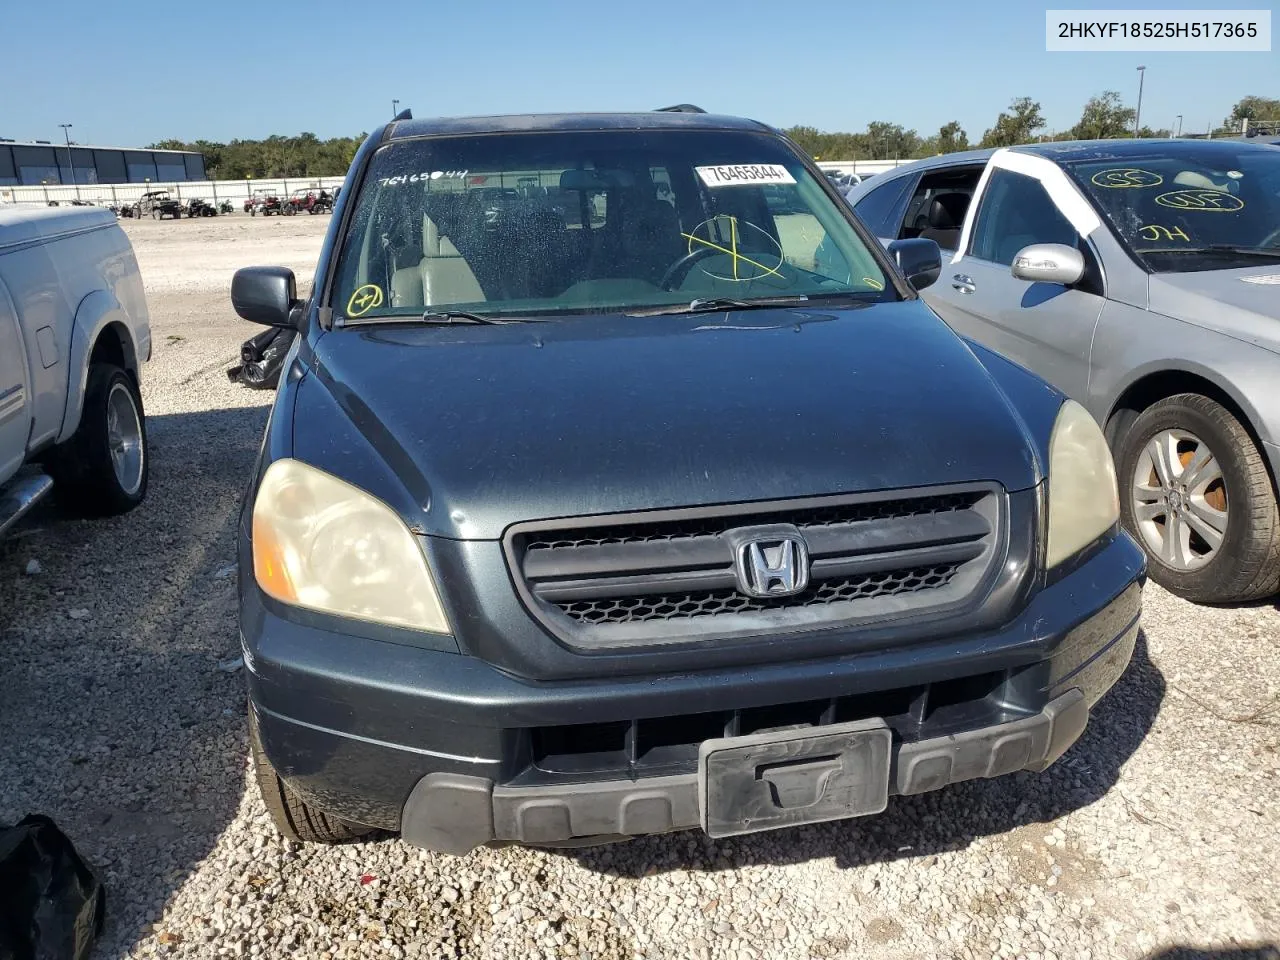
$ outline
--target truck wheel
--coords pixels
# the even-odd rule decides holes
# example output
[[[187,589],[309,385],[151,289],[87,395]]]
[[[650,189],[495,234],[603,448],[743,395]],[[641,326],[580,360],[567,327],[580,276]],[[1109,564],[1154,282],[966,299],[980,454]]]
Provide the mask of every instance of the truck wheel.
[[[54,449],[46,465],[55,483],[55,492],[61,502],[76,512],[98,516],[124,513],[138,505],[144,499],[148,485],[149,459],[143,406],[137,385],[127,372],[110,363],[94,363],[89,369],[80,424],[71,438]]]
[[[373,832],[371,829],[325,814],[298,797],[277,774],[264,753],[255,713],[249,709],[249,722],[250,745],[255,777],[266,807],[276,827],[281,834],[293,841],[334,844],[359,839]]]
[[[1155,403],[1140,414],[1119,441],[1118,466],[1122,522],[1148,553],[1150,576],[1163,587],[1193,602],[1241,602],[1270,596],[1280,589],[1280,512],[1265,463],[1247,430],[1227,409],[1210,398],[1195,394],[1178,394]]]

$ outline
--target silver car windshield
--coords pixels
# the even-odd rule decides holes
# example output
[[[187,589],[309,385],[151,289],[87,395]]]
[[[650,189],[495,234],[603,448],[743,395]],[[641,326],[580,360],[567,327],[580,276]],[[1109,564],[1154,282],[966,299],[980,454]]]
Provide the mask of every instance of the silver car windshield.
[[[1151,156],[1069,163],[1066,167],[1132,254],[1152,272],[1179,272],[1233,268],[1280,259],[1280,149],[1203,141],[1162,145]]]

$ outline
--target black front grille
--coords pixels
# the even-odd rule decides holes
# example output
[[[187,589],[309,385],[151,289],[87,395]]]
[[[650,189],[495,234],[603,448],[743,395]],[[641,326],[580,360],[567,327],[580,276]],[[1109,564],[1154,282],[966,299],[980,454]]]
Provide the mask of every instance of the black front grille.
[[[518,526],[508,533],[505,549],[519,592],[530,612],[554,633],[572,644],[593,647],[766,634],[864,621],[882,621],[932,613],[970,601],[988,579],[1004,542],[1004,492],[987,484],[968,488],[841,497],[605,517]],[[743,590],[735,565],[735,547],[752,529],[781,526],[804,541],[809,555],[808,587],[791,595],[758,597]]]
[[[626,623],[708,616],[835,603],[928,590],[946,585],[960,568],[958,563],[951,563],[826,580],[795,595],[777,599],[750,597],[732,589],[676,594],[594,599],[556,603],[557,607],[574,620],[587,624]]]
[[[779,522],[779,514],[763,512],[754,514],[708,517],[666,522],[652,521],[556,532],[554,540],[547,535],[531,535],[524,546],[527,551],[611,544],[624,544],[675,540],[706,536],[717,536],[737,527],[775,523]],[[785,522],[806,526],[827,526],[872,520],[937,514],[969,509],[977,499],[972,495],[956,493],[921,497],[908,500],[883,500],[859,503],[844,503],[798,509],[786,513]]]

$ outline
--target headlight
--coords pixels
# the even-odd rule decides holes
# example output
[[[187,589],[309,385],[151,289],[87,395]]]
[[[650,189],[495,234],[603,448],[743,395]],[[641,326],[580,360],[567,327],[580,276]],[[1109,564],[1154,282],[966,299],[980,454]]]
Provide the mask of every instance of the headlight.
[[[422,550],[410,530],[392,509],[366,492],[300,461],[282,458],[267,469],[254,503],[252,528],[254,571],[257,583],[266,594],[282,602],[314,610],[425,631],[448,633],[450,628]]]
[[[1114,463],[1104,435],[1090,414],[1079,403],[1069,400],[1062,405],[1050,439],[1048,492],[1048,525],[1046,565],[1051,569],[1098,539],[1119,520],[1119,502]]]

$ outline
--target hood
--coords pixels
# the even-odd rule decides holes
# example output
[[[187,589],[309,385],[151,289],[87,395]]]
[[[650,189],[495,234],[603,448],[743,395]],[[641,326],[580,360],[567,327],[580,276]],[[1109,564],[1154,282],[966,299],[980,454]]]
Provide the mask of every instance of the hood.
[[[980,480],[996,480],[1012,491],[1036,485],[1041,470],[1026,429],[986,370],[959,338],[918,300],[829,312],[765,311],[639,318],[598,316],[503,326],[411,326],[337,330],[320,336],[312,360],[316,374],[300,383],[293,425],[293,455],[377,492],[386,488],[360,475],[394,475],[410,525],[432,534],[467,539],[496,539],[513,521],[868,491]],[[359,467],[358,448],[373,449],[377,466]]]
[[[1280,262],[1241,269],[1152,274],[1149,280],[1149,307],[1153,311],[1225,334],[1280,353]]]

